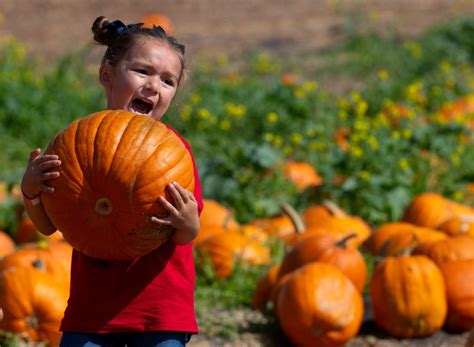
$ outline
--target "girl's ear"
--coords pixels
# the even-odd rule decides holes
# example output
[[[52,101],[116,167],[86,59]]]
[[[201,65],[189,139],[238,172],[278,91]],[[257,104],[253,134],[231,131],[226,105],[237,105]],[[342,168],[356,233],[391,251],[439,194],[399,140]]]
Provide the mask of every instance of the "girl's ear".
[[[106,64],[102,64],[99,70],[99,80],[103,87],[106,88],[109,86],[110,86],[112,74],[111,73],[111,68],[110,66]]]

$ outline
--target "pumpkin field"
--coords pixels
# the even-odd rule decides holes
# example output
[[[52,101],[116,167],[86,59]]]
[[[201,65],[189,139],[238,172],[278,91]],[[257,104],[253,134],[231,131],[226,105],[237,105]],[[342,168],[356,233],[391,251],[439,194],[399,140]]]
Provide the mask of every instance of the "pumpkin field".
[[[196,274],[195,307],[201,335],[194,336],[188,346],[284,346],[347,347],[390,346],[474,346],[474,16],[465,16],[438,23],[414,38],[349,31],[342,42],[316,51],[282,55],[259,51],[244,54],[237,59],[224,53],[194,61],[188,79],[164,119],[191,143],[202,185],[205,207],[200,217],[201,229],[194,243]],[[25,211],[19,185],[31,148],[45,148],[57,133],[75,120],[106,108],[103,93],[96,79],[98,66],[87,62],[92,46],[86,46],[47,65],[15,37],[0,41],[0,306],[0,346],[55,346],[61,337],[58,328],[68,297],[71,248],[58,231],[48,238],[38,233]]]

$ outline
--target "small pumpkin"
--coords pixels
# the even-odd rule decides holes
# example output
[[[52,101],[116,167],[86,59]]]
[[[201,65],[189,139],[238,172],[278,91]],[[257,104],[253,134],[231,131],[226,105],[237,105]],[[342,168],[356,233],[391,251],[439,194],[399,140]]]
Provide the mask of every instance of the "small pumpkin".
[[[421,254],[426,256],[433,260],[438,266],[450,261],[459,260],[474,259],[474,239],[467,236],[460,235],[458,236],[448,238],[432,242],[425,242],[418,245],[414,250],[413,254]]]
[[[201,227],[221,227],[225,229],[230,230],[238,229],[239,225],[235,219],[231,210],[226,207],[215,200],[209,199],[204,199],[203,201],[204,207],[200,215],[200,223]]]
[[[403,221],[417,225],[433,229],[437,229],[440,225],[457,214],[459,214],[463,208],[457,203],[446,198],[439,194],[431,192],[427,192],[415,196],[405,209],[403,217]]]
[[[437,230],[421,227],[419,227],[409,223],[399,222],[395,222],[391,223],[386,223],[377,228],[375,232],[367,241],[364,245],[375,255],[384,256],[395,255],[403,251],[406,247],[416,245],[420,243],[442,240],[446,239],[448,237],[443,233]]]
[[[441,328],[445,320],[447,312],[447,305],[444,280],[440,270],[432,260],[425,256],[405,254],[399,256],[389,256],[376,265],[370,283],[370,291],[375,321],[378,326],[392,336],[399,338],[407,338],[422,337],[431,335]]]
[[[294,183],[299,190],[303,190],[310,187],[315,187],[320,186],[323,182],[322,177],[318,174],[314,168],[310,163],[292,160],[288,160],[284,165],[283,172],[287,179]]]
[[[445,325],[448,330],[456,333],[467,331],[474,326],[474,292],[473,288],[474,278],[474,258],[467,260],[463,260],[449,261],[441,265],[440,268],[445,280],[448,306],[448,313]]]
[[[250,241],[242,234],[238,231],[224,231],[210,236],[195,246],[198,254],[197,261],[198,266],[203,264],[208,258],[212,266],[215,277],[219,279],[225,279],[231,275],[237,262],[244,264],[261,265],[267,265],[270,261],[270,254],[268,249],[264,247],[257,241]]]
[[[438,229],[444,232],[450,236],[463,235],[469,236],[474,238],[474,215],[459,215],[449,219],[440,225]]]
[[[15,243],[10,235],[5,232],[1,230],[0,231],[0,259],[7,255],[8,255],[14,252],[16,248]]]
[[[161,26],[165,31],[168,35],[174,35],[174,27],[170,19],[166,16],[162,14],[158,13],[150,13],[143,15],[139,20],[139,22],[143,23],[143,26],[147,28],[153,28],[153,26]]]
[[[296,346],[341,347],[350,339],[357,334],[362,321],[363,313],[363,303],[362,296],[347,277],[338,269],[332,265],[316,262],[311,262],[290,273],[281,280],[275,290],[275,307],[280,326],[284,332]]]
[[[43,194],[42,199],[44,208],[52,222],[63,234],[64,238],[76,249],[89,256],[104,259],[128,260],[144,255],[156,249],[167,240],[173,230],[150,222],[150,217],[168,215],[158,200],[161,195],[172,201],[165,187],[174,180],[187,190],[194,191],[194,171],[191,156],[183,143],[174,132],[162,123],[156,121],[149,117],[121,110],[104,110],[75,121],[56,135],[47,148],[45,154],[57,154],[61,160],[60,177],[49,181],[55,189],[55,194]]]
[[[289,253],[286,254],[282,262],[278,276],[279,279],[283,278],[285,275],[310,262],[321,262],[333,265],[343,272],[353,283],[360,292],[364,290],[367,273],[367,266],[363,256],[355,247],[350,247],[346,244],[351,238],[355,237],[354,233],[338,241],[333,236],[320,234],[308,237],[296,243]]]
[[[252,308],[262,311],[265,309],[266,305],[272,298],[272,293],[276,286],[278,279],[278,274],[280,269],[281,263],[275,263],[260,276],[256,286],[253,292],[252,301]]]

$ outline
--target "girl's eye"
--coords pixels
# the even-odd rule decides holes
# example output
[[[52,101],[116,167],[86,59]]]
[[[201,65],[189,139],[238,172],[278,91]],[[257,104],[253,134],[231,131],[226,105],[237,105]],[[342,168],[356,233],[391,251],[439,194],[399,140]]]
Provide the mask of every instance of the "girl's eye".
[[[134,70],[136,71],[135,72],[146,75],[147,74],[148,74],[147,70],[138,68]]]
[[[174,86],[174,81],[171,79],[165,79],[164,82],[169,85],[172,86]]]

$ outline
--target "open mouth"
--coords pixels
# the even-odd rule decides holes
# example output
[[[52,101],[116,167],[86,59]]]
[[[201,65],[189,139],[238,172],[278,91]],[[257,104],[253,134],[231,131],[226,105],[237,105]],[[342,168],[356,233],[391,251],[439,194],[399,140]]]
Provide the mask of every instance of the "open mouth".
[[[150,102],[142,99],[137,98],[133,100],[131,104],[133,112],[146,115],[150,113],[153,108],[153,103]]]

